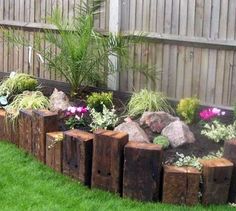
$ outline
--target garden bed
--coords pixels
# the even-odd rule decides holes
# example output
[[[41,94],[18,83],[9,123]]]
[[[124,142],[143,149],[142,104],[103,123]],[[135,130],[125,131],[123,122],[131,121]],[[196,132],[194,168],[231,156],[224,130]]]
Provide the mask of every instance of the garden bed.
[[[46,164],[55,170],[71,177],[90,187],[103,189],[120,195],[142,201],[161,201],[169,203],[193,205],[202,202],[206,204],[227,203],[228,195],[230,190],[230,199],[234,199],[235,184],[231,182],[231,176],[235,177],[233,169],[234,158],[227,157],[230,161],[217,158],[208,158],[206,162],[197,159],[196,169],[201,165],[202,171],[183,166],[176,166],[179,156],[193,156],[198,159],[209,155],[209,153],[215,154],[224,146],[222,142],[216,143],[209,140],[201,134],[202,125],[198,123],[189,124],[189,128],[177,116],[172,116],[166,112],[150,112],[156,117],[161,118],[160,122],[154,122],[155,132],[149,123],[148,114],[143,113],[142,118],[125,118],[124,114],[127,108],[125,105],[131,97],[130,93],[113,92],[113,104],[108,111],[111,118],[119,119],[116,123],[108,125],[96,125],[96,129],[90,124],[92,119],[92,109],[87,117],[88,110],[86,103],[89,103],[87,96],[91,96],[95,91],[100,93],[101,89],[89,88],[83,91],[79,99],[71,98],[73,107],[67,105],[67,109],[62,112],[54,112],[44,109],[20,110],[20,114],[14,126],[5,122],[6,111],[1,109],[0,116],[1,125],[0,132],[1,139],[6,139],[33,155],[40,161]],[[189,140],[194,134],[196,142],[186,143],[176,147],[172,145],[166,149],[153,141],[158,136],[172,123],[178,123],[190,133]],[[120,125],[125,123],[135,125],[146,133],[143,137],[151,141],[140,141],[138,136],[131,138],[128,130],[124,131],[118,129]],[[42,81],[44,95],[51,96],[53,86],[68,92],[70,88],[64,83],[48,81]],[[74,117],[77,113],[82,118],[89,118],[89,123],[81,125],[74,125],[76,129],[72,129],[65,123],[70,117]],[[227,111],[225,115],[220,117],[222,122],[232,123],[232,111]],[[209,197],[214,191],[218,191],[222,196],[220,200],[213,196]],[[117,116],[113,116],[112,109],[114,105]],[[172,106],[176,106],[175,101],[169,101]],[[160,115],[168,118],[167,123]],[[189,183],[194,183],[194,187],[190,188]],[[203,110],[204,106],[197,109]],[[92,135],[91,128],[94,131]],[[174,193],[178,194],[177,198]]]
[[[128,159],[129,154],[124,153],[125,146],[128,141],[128,137],[119,132],[103,131],[96,133],[94,139],[89,133],[76,130],[73,132],[65,132],[65,137],[70,137],[70,145],[68,141],[63,141],[49,146],[53,149],[59,144],[61,145],[57,150],[48,150],[47,140],[52,142],[53,136],[53,132],[57,131],[56,127],[50,127],[52,124],[57,126],[56,120],[54,117],[55,114],[47,111],[33,111],[34,118],[30,124],[29,121],[21,121],[21,124],[27,124],[19,130],[32,127],[34,131],[40,131],[40,138],[38,138],[37,132],[33,132],[31,141],[31,145],[38,146],[34,150],[33,154],[42,162],[47,164],[51,167],[58,171],[69,175],[85,184],[90,185],[92,179],[92,187],[102,188],[122,195],[122,189],[126,196],[139,200],[160,201],[165,191],[165,185],[162,191],[162,174],[161,167],[163,162],[162,157],[163,151],[154,144],[138,144],[129,146],[133,151],[133,156]],[[227,171],[227,182],[224,178],[219,190],[226,190],[220,194],[226,199],[220,203],[226,203],[227,201],[232,170],[231,162],[227,161],[227,165],[222,164],[222,172]],[[195,204],[200,201],[196,197],[199,191],[197,187],[194,193],[195,199],[189,203],[185,200],[175,201],[168,201],[168,203],[187,204]],[[87,140],[93,140],[93,155],[86,150],[91,150],[92,145],[83,145],[82,143]],[[176,188],[178,178],[176,174],[171,176]],[[29,149],[28,144],[20,146],[28,152],[32,153]],[[133,183],[138,180],[141,186],[137,189]],[[221,182],[221,177],[224,173],[214,174]],[[152,190],[154,195],[150,195],[151,191],[148,187],[156,187]],[[188,183],[184,182],[179,184],[181,186],[188,185]],[[53,121],[49,125],[43,124],[51,120]],[[154,154],[159,157],[157,164]],[[210,162],[216,163],[216,169],[218,160],[214,160]],[[7,131],[0,131],[1,134],[7,134]],[[22,111],[24,119],[27,113]],[[129,180],[123,177],[123,167],[125,170],[124,176]],[[217,150],[218,145],[211,148]],[[146,163],[151,163],[150,168]],[[217,202],[213,198],[213,204]],[[157,167],[152,166],[155,162]],[[217,184],[220,182],[213,179]],[[147,180],[149,174],[151,179]],[[172,181],[167,180],[167,184]],[[20,139],[24,138],[21,134]],[[117,145],[118,141],[122,144]],[[75,146],[78,142],[78,148]],[[169,151],[165,153],[174,153]],[[125,183],[125,189],[122,188]],[[144,192],[140,195],[141,190]],[[146,169],[144,173],[142,169]],[[95,161],[98,164],[94,165]],[[136,171],[136,174],[131,173]],[[48,130],[51,132],[47,134]],[[93,164],[91,163],[93,157]],[[26,142],[30,141],[29,138]],[[129,166],[127,163],[129,160]],[[177,170],[179,167],[175,167]],[[85,137],[90,137],[89,139]]]
[[[176,155],[176,153],[185,154],[183,155],[189,156],[202,157],[206,156],[210,153],[212,153],[213,154],[218,152],[224,146],[224,142],[216,143],[212,141],[211,141],[203,135],[201,135],[201,126],[197,124],[195,124],[190,126],[190,129],[193,133],[196,139],[196,142],[192,144],[186,144],[177,148],[170,148],[164,151],[164,158],[163,158],[165,163],[171,163],[175,162],[178,158]]]

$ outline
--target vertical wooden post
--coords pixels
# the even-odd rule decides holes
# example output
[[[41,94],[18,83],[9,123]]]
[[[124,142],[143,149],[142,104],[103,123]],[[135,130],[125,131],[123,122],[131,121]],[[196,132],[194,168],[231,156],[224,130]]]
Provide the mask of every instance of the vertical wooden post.
[[[19,124],[19,147],[25,150],[29,153],[32,153],[32,140],[33,136],[32,125],[32,110],[22,110],[20,111]]]
[[[58,118],[57,113],[51,112],[47,110],[34,110],[33,113],[33,149],[33,153],[39,161],[45,163],[46,159],[46,133],[50,132],[54,132],[58,130]]]
[[[159,200],[160,190],[160,183],[162,163],[162,155],[163,153],[161,147],[155,144],[134,142],[130,142],[125,146],[124,155],[124,161],[123,184],[123,196],[131,198],[142,201],[154,201]]]
[[[91,182],[92,163],[93,143],[94,135],[90,133],[83,131],[75,129],[76,130],[71,130],[64,132],[63,153],[63,173],[74,178],[79,180],[82,183],[86,185],[90,186]]]
[[[233,139],[229,141],[225,141],[224,146],[224,158],[228,159],[229,160],[234,164],[232,176],[230,188],[229,193],[229,202],[234,203],[236,203],[236,139]]]
[[[8,139],[7,138],[6,130],[5,117],[6,113],[4,109],[0,109],[0,141]]]
[[[203,166],[203,170],[202,177],[203,175],[202,196],[202,202],[204,205],[215,204],[223,204],[227,203],[228,199],[231,180],[233,168],[233,163],[228,160],[223,158],[218,158],[220,159],[216,159],[204,160],[200,161]]]
[[[162,197],[162,202],[164,203],[179,204],[194,205],[198,203],[198,195],[199,191],[200,177],[201,173],[196,169],[191,167],[185,167],[169,166],[165,165],[164,168],[163,190]]]
[[[61,173],[62,172],[63,152],[63,146],[62,141],[57,141],[56,143],[56,138],[57,140],[58,136],[63,136],[63,132],[51,132],[46,134],[46,165],[47,165],[53,169]]]
[[[124,147],[128,142],[128,134],[122,132],[114,131],[98,130],[94,132],[95,136],[93,147],[93,151],[92,174],[92,187],[98,188],[112,192],[118,193],[122,193],[123,166],[124,158]]]
[[[109,32],[115,35],[119,33],[120,32],[121,14],[121,0],[112,0],[112,3],[110,3],[109,14]],[[110,75],[108,75],[108,80],[107,84],[108,88],[112,89],[113,90],[118,90],[119,88],[119,73],[117,72],[118,68],[118,61],[119,63],[117,56],[111,55],[110,54],[109,58],[112,63],[114,67],[115,73]]]

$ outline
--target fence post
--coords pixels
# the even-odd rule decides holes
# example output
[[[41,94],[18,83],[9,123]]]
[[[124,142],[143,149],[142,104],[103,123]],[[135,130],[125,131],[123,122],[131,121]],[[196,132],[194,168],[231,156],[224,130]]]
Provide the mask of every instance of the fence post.
[[[121,0],[112,0],[112,4],[110,1],[109,16],[109,33],[117,34],[120,32],[121,20]],[[107,84],[108,88],[114,90],[118,90],[119,88],[119,72],[115,71],[115,73],[108,75],[108,79]],[[117,57],[113,55],[110,55],[109,58],[113,65],[114,66],[114,70],[118,70],[119,62]]]

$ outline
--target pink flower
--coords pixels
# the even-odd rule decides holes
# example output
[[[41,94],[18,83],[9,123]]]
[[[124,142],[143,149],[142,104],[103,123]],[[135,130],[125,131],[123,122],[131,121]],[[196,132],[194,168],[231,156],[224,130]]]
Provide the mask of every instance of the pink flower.
[[[87,107],[83,107],[81,113],[87,113],[88,112],[88,108]]]
[[[77,109],[77,112],[81,113],[83,109],[83,107],[77,107],[76,111]]]
[[[207,108],[209,109],[205,109],[199,113],[201,119],[205,121],[210,121],[214,118],[218,116],[225,115],[225,113],[223,110],[221,113],[221,110],[217,108]]]

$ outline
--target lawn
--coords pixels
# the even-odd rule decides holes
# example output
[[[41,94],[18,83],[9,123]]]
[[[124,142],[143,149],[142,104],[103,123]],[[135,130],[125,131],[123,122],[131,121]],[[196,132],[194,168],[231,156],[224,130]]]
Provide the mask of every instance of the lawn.
[[[48,210],[96,210],[163,210],[182,210],[180,211],[189,210],[236,210],[228,205],[206,207],[198,206],[190,208],[186,207],[168,205],[157,203],[141,203],[121,198],[113,194],[97,190],[90,190],[77,182],[67,177],[54,172],[52,170],[36,161],[33,157],[28,155],[13,145],[5,142],[0,142],[0,210]]]

